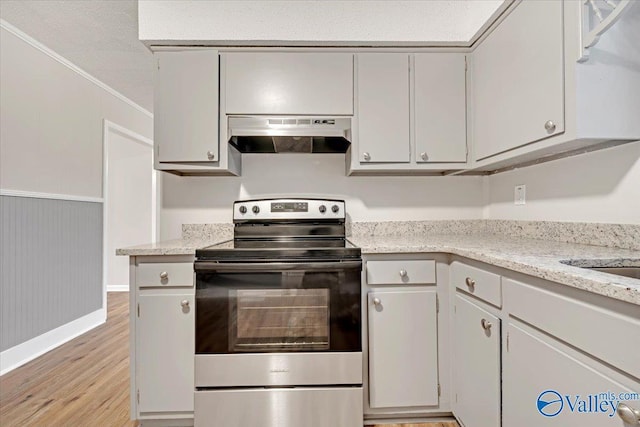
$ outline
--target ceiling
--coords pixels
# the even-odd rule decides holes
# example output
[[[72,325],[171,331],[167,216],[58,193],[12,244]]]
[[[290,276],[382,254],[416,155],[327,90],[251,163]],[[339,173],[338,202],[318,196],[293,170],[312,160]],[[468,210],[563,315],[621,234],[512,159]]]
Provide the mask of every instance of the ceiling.
[[[0,0],[0,17],[22,31],[149,111],[153,109],[153,89],[152,85],[153,55],[138,39],[138,7],[137,0]]]
[[[0,0],[0,14],[1,18],[119,92],[149,111],[153,110],[153,89],[152,85],[153,65],[153,55],[138,39],[138,0]],[[494,7],[487,3],[500,4],[495,1],[491,2],[477,0],[466,2],[466,9],[476,9],[478,14],[488,15]],[[461,0],[448,0],[453,6]],[[478,23],[478,28],[485,22]]]

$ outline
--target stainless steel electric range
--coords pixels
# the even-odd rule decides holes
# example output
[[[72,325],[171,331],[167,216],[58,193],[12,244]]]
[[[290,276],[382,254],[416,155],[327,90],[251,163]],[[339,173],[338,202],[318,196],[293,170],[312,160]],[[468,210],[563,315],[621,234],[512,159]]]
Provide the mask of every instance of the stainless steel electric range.
[[[345,201],[310,199],[268,199],[236,202],[233,207],[234,237],[232,241],[196,251],[195,269],[196,273],[195,426],[262,426],[349,427],[362,425],[361,273],[362,265],[360,249],[352,246],[345,239]]]

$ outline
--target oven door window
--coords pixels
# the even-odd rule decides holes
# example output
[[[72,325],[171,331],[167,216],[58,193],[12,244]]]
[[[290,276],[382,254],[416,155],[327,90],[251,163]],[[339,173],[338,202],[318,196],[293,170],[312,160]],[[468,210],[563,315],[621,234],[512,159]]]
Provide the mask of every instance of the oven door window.
[[[311,349],[316,350],[329,350],[330,295],[328,289],[267,289],[263,290],[243,289],[237,290],[230,300],[230,320],[229,349],[234,352],[278,351]]]
[[[197,273],[196,278],[196,354],[216,353],[306,352],[311,351],[361,351],[360,324],[360,269],[331,271],[298,271],[234,273],[225,272]]]

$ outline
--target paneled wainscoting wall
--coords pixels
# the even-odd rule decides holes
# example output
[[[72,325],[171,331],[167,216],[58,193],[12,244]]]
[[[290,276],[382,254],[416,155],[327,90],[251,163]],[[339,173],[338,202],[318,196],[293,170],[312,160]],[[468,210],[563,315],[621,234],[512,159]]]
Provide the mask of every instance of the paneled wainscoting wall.
[[[3,194],[0,198],[0,313],[0,350],[2,354],[2,373],[24,362],[21,358],[29,358],[71,338],[104,321],[102,272],[103,216],[103,204],[99,202],[14,196]],[[31,342],[44,336],[48,338],[48,342],[37,343]]]

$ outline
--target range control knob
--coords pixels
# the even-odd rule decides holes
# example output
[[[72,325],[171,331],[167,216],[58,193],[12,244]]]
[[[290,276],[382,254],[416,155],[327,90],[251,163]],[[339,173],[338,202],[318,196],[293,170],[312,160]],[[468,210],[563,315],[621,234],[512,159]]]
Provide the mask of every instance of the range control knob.
[[[319,212],[321,213],[325,213],[326,211],[326,206],[324,205],[320,205],[319,208]]]
[[[247,210],[246,206],[242,205],[239,208],[239,212],[242,214],[244,214],[248,211]]]
[[[256,205],[255,204],[252,208],[252,212],[255,214],[258,214],[260,212],[260,208]]]
[[[336,213],[340,210],[339,209],[338,205],[333,205],[331,209],[332,209],[332,212]]]

